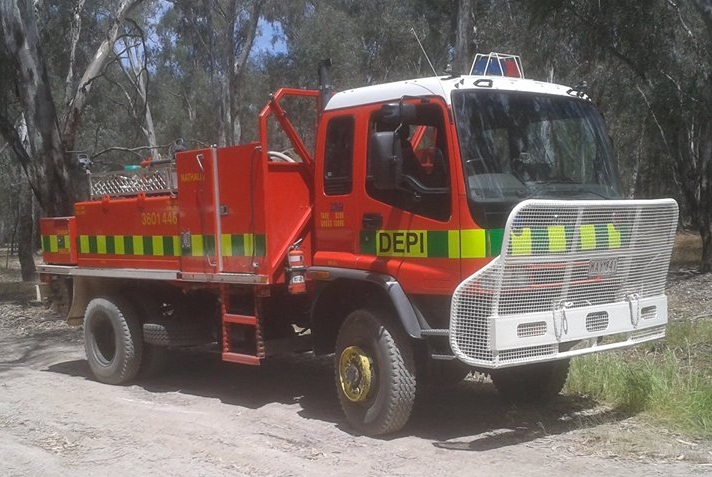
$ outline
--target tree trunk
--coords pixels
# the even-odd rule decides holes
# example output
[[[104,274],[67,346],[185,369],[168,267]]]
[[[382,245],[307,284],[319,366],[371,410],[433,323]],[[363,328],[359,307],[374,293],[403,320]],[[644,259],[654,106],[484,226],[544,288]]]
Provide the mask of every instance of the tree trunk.
[[[68,215],[71,211],[73,201],[68,168],[64,158],[62,143],[56,120],[56,112],[47,71],[40,48],[38,31],[35,17],[30,4],[24,0],[0,0],[0,11],[5,43],[9,51],[14,53],[10,58],[16,71],[19,86],[18,89],[27,125],[31,160],[23,165],[29,181],[45,213],[52,215]]]
[[[131,45],[125,40],[126,58],[128,61],[128,65],[124,65],[124,61],[120,62],[121,66],[129,81],[138,94],[141,100],[143,112],[143,124],[141,124],[141,128],[146,138],[150,151],[151,157],[155,159],[159,159],[155,129],[150,106],[148,99],[148,73],[145,46],[143,53],[143,61],[139,56],[138,47]],[[132,105],[132,111],[136,114],[137,105]],[[127,99],[131,102],[131,97],[127,95]],[[136,120],[140,122],[140,118],[136,117]]]
[[[20,196],[19,210],[18,245],[18,256],[21,268],[22,281],[34,281],[36,270],[34,259],[33,226],[32,195],[32,191],[26,183],[21,189]]]
[[[73,95],[74,79],[74,71],[76,56],[76,52],[77,46],[81,32],[82,24],[81,13],[84,7],[85,0],[77,0],[73,9],[73,17],[70,35],[70,52],[69,63],[67,71],[67,75],[65,81],[65,105],[71,101]]]
[[[699,162],[701,163],[702,175],[700,195],[700,230],[702,241],[702,258],[700,266],[700,271],[704,273],[712,272],[712,173],[712,127],[706,121],[701,127],[701,136],[698,141],[699,146],[698,153]]]
[[[454,74],[468,74],[470,65],[472,60],[471,42],[473,31],[472,15],[473,11],[471,0],[457,0],[455,38],[454,56],[452,65]]]
[[[230,65],[231,78],[230,83],[230,120],[232,143],[237,145],[241,140],[241,123],[240,119],[242,98],[242,89],[248,60],[255,41],[257,28],[264,0],[254,0],[252,6],[249,21],[246,26],[246,30],[241,48],[239,52],[235,51],[231,56]],[[231,23],[236,23],[238,17],[235,17]],[[238,15],[234,11],[233,15]]]
[[[75,140],[84,108],[92,87],[92,83],[102,72],[113,51],[114,46],[118,38],[126,17],[142,0],[122,0],[115,13],[114,18],[104,40],[95,53],[91,61],[84,72],[77,88],[74,96],[69,103],[69,108],[63,124],[62,133],[62,140],[66,150],[74,150]]]

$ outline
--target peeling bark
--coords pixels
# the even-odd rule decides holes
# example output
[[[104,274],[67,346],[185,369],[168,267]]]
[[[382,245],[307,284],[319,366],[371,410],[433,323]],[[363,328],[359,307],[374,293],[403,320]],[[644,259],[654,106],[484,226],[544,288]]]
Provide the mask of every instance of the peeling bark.
[[[130,103],[130,108],[133,115],[137,115],[139,108],[143,117],[143,122],[140,121],[141,118],[136,117],[145,136],[150,149],[151,156],[157,159],[159,156],[155,131],[155,127],[148,98],[148,72],[145,57],[145,44],[143,45],[144,57],[144,61],[140,60],[138,52],[138,46],[128,44],[128,42],[124,42],[127,64],[123,62],[119,62],[129,81],[138,95],[141,101],[141,105],[135,105],[131,99],[130,95],[126,94]]]
[[[68,111],[63,122],[62,133],[62,138],[65,150],[73,150],[77,131],[86,102],[94,80],[99,77],[111,55],[127,15],[144,0],[122,0],[114,16],[111,26],[107,32],[106,37],[97,50],[93,58],[84,72],[75,93],[68,106]]]
[[[237,55],[237,60],[232,62],[230,69],[231,74],[230,87],[230,93],[231,113],[230,117],[231,127],[231,135],[233,144],[238,144],[241,140],[241,127],[240,118],[242,99],[242,91],[247,63],[256,37],[257,27],[264,1],[262,0],[254,0],[250,13],[250,17],[244,33],[244,38],[238,55],[236,50],[230,57],[234,59]],[[233,23],[236,21],[236,12],[234,12]],[[233,49],[238,47],[233,43]]]
[[[73,94],[74,82],[74,70],[76,58],[76,51],[82,27],[81,13],[84,7],[85,0],[77,0],[74,6],[72,24],[70,35],[70,49],[69,62],[66,79],[65,80],[65,93],[64,104],[69,104]]]
[[[45,213],[58,216],[67,215],[71,212],[73,197],[70,185],[69,170],[64,158],[60,132],[57,126],[56,113],[47,72],[40,47],[38,30],[34,12],[28,2],[23,0],[0,0],[0,18],[2,22],[5,43],[8,50],[15,53],[10,58],[16,73],[19,95],[23,108],[28,131],[29,153],[30,160],[13,146],[18,158],[25,159],[23,165],[29,181]],[[5,139],[11,140],[14,136],[10,133]]]

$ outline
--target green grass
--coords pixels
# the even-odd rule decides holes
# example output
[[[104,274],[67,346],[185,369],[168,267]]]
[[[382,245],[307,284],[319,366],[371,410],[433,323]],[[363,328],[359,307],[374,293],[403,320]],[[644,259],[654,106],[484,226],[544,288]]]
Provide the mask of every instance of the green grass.
[[[624,412],[633,414],[642,413],[674,430],[708,438],[712,437],[712,320],[700,320],[696,322],[674,322],[669,325],[666,340],[624,351],[604,353],[578,358],[573,361],[566,389],[568,393],[582,394],[607,403]]]

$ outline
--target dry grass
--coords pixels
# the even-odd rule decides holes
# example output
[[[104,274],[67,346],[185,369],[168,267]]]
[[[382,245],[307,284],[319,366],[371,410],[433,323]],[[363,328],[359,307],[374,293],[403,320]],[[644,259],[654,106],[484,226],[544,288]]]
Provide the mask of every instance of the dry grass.
[[[592,355],[574,360],[567,386],[568,392],[586,395],[605,402],[629,413],[641,413],[677,431],[708,438],[712,437],[712,320],[694,316],[691,311],[683,307],[687,311],[669,323],[665,340],[629,350]],[[699,266],[701,254],[701,240],[698,234],[684,232],[677,234],[671,264],[677,267]],[[695,286],[691,282],[685,286]]]
[[[671,262],[672,265],[679,266],[695,266],[700,264],[702,244],[700,236],[696,233],[684,232],[679,232],[676,236]]]

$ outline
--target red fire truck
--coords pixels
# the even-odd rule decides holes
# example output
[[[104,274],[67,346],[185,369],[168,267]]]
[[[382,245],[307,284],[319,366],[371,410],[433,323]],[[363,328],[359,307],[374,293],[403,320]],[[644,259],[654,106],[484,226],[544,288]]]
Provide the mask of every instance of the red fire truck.
[[[332,93],[325,79],[319,91],[280,89],[259,114],[260,141],[232,147],[183,151],[170,160],[90,176],[92,199],[75,204],[74,215],[41,220],[45,265],[40,268],[44,294],[65,309],[69,324],[83,325],[87,360],[97,381],[119,385],[159,369],[169,349],[212,344],[225,361],[256,366],[275,354],[310,351],[334,355],[335,383],[346,420],[358,431],[372,436],[397,431],[406,423],[420,387],[461,379],[471,370],[487,373],[506,399],[548,399],[561,392],[572,356],[626,347],[664,337],[667,318],[665,283],[677,220],[677,206],[674,200],[622,200],[616,165],[603,120],[584,91],[524,78],[519,57],[493,54],[477,57],[470,75],[422,78]],[[293,97],[313,99],[319,112],[314,151],[306,147],[284,110],[283,100]],[[277,122],[291,142],[291,154],[270,149],[268,120]]]

